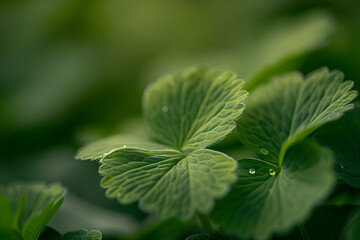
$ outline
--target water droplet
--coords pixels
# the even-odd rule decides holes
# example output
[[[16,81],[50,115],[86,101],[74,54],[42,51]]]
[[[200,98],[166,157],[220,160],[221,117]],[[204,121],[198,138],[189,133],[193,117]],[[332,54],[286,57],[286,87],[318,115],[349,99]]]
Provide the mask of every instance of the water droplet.
[[[167,106],[163,106],[162,109],[162,111],[165,112],[163,113],[168,112],[168,107]]]
[[[126,148],[126,145],[123,145],[123,148]]]
[[[255,172],[256,172],[254,168],[250,168],[249,171],[250,174],[255,174]]]
[[[276,172],[274,169],[270,169],[269,172],[270,175],[273,176],[277,173]]]
[[[341,164],[340,165],[340,166],[343,170],[344,166]]]
[[[266,155],[270,152],[265,148],[261,148],[260,151],[262,154]]]

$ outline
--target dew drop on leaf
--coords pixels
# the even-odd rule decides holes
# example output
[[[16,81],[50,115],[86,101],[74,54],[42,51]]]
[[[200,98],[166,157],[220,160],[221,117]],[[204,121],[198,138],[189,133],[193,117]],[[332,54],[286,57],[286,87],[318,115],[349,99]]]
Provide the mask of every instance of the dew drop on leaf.
[[[163,106],[162,108],[162,112],[166,113],[167,111],[168,113],[168,107],[167,106]]]
[[[126,145],[124,145],[123,148],[126,148]]]
[[[341,164],[340,165],[340,166],[343,170],[344,166]]]
[[[273,176],[277,173],[276,172],[274,169],[270,169],[269,172],[270,175]]]
[[[250,174],[255,174],[255,172],[256,172],[254,168],[250,168],[249,171]]]
[[[266,155],[270,152],[265,148],[261,148],[260,151],[262,154]]]

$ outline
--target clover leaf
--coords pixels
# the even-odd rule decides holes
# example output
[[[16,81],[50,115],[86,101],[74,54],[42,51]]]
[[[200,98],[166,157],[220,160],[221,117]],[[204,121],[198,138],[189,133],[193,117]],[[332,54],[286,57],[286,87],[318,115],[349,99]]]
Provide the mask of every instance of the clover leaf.
[[[304,80],[299,73],[290,74],[275,79],[268,84],[260,87],[253,92],[247,102],[247,108],[243,117],[238,122],[238,131],[243,142],[258,154],[259,158],[245,159],[239,160],[237,172],[238,178],[231,191],[226,197],[218,202],[211,216],[212,220],[217,223],[225,230],[239,235],[243,237],[268,238],[272,233],[285,231],[306,218],[316,204],[326,197],[332,187],[334,178],[332,172],[332,155],[314,143],[301,142],[311,133],[325,123],[340,118],[344,112],[353,108],[351,102],[357,95],[357,91],[351,91],[354,82],[348,81],[343,82],[344,77],[342,73],[337,71],[330,72],[324,68],[310,74]]]
[[[242,90],[243,80],[237,79],[235,74],[230,72],[206,71],[202,69],[193,68],[173,76],[165,76],[150,86],[145,92],[143,100],[144,116],[151,132],[150,136],[120,135],[96,142],[82,148],[76,157],[80,159],[101,160],[100,173],[104,175],[101,186],[107,189],[106,193],[108,197],[116,198],[122,203],[128,203],[139,201],[139,205],[146,211],[154,212],[161,217],[176,216],[183,220],[191,218],[196,211],[207,213],[212,209],[214,200],[225,195],[236,178],[235,173],[236,163],[232,158],[214,150],[205,148],[220,141],[236,127],[235,123],[244,109],[244,101],[247,95],[246,91]]]

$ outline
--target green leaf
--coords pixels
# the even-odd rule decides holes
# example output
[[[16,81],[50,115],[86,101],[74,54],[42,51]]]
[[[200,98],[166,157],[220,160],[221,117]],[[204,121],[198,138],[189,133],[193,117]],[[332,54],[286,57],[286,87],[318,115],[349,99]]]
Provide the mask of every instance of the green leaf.
[[[28,240],[38,239],[39,235],[55,213],[57,211],[61,204],[66,191],[60,184],[53,184],[48,187],[42,184],[14,183],[0,189],[1,209],[8,209],[7,205],[11,207],[12,215],[11,219],[8,211],[6,215],[9,219],[9,226],[11,222],[12,228],[18,235],[23,237],[23,239]],[[3,201],[6,197],[7,202]]]
[[[238,122],[238,128],[240,136],[246,145],[253,149],[264,159],[275,165],[281,166],[286,150],[294,143],[304,138],[325,123],[335,120],[341,117],[344,112],[353,108],[353,104],[348,104],[357,96],[357,92],[351,89],[353,85],[352,81],[344,81],[344,75],[338,71],[333,71],[329,72],[326,68],[322,68],[308,75],[305,79],[298,73],[294,73],[273,79],[271,83],[260,87],[252,93],[247,102],[247,109],[243,117]]]
[[[102,235],[100,231],[96,230],[86,231],[88,230],[82,229],[80,230],[75,231],[67,233],[63,236],[63,239],[66,240],[100,240],[102,239]]]
[[[360,188],[360,118],[360,106],[357,106],[354,110],[348,113],[341,119],[335,122],[329,124],[320,129],[320,130],[315,136],[318,141],[333,150],[336,156],[335,166],[335,170],[338,176],[351,186]]]
[[[231,191],[225,198],[218,201],[214,210],[210,215],[212,220],[228,232],[235,233],[244,238],[253,237],[257,239],[267,238],[274,232],[282,232],[292,227],[306,218],[314,207],[325,198],[333,186],[334,178],[331,171],[332,165],[332,156],[328,151],[310,142],[305,141],[292,146],[285,155],[284,164],[281,169],[274,165],[266,162],[260,159],[243,159],[238,161],[238,168],[237,170],[238,180],[233,186]]]
[[[138,201],[141,208],[150,212],[154,212],[161,217],[176,216],[183,220],[191,219],[195,211],[207,214],[213,207],[214,199],[222,197],[228,192],[230,184],[235,181],[235,174],[236,162],[231,158],[221,153],[204,148],[220,141],[235,128],[235,122],[239,117],[244,108],[243,102],[248,94],[242,89],[243,81],[236,78],[235,74],[228,72],[222,73],[215,71],[208,72],[202,69],[192,68],[176,75],[164,77],[149,87],[144,94],[143,103],[145,119],[152,132],[151,136],[143,136],[121,135],[98,141],[83,148],[79,151],[77,158],[82,159],[101,160],[100,173],[104,175],[101,186],[107,189],[107,197],[116,198],[122,203],[130,203]]]
[[[225,230],[237,233],[243,237],[266,238],[274,232],[284,231],[300,222],[311,212],[312,208],[326,196],[332,187],[333,179],[330,162],[332,157],[319,147],[311,143],[298,143],[326,122],[332,121],[341,117],[344,112],[353,108],[351,102],[357,95],[357,91],[350,91],[353,85],[351,81],[343,81],[344,77],[342,73],[337,71],[330,72],[324,68],[311,73],[304,80],[299,73],[293,73],[275,79],[270,83],[260,87],[249,97],[244,117],[238,121],[239,134],[243,142],[257,153],[261,159],[245,159],[238,161],[238,180],[231,192],[224,200],[220,201],[213,215],[214,221],[220,223]]]
[[[151,212],[156,212],[160,217],[164,218],[172,216],[176,216],[183,220],[186,220],[192,217],[195,211],[205,213],[212,209],[213,205],[213,198],[217,198],[222,196],[228,192],[229,188],[229,183],[235,182],[235,177],[233,173],[236,167],[236,162],[229,157],[216,151],[205,149],[194,150],[191,154],[187,155],[177,151],[159,152],[132,148],[128,148],[113,153],[109,155],[103,160],[103,164],[100,168],[100,173],[105,175],[101,186],[108,189],[106,193],[108,197],[116,197],[121,203],[129,203],[140,200],[140,206],[144,209]]]
[[[247,94],[242,88],[243,84],[243,80],[237,79],[235,74],[230,72],[221,73],[216,71],[210,72],[204,70],[190,69],[175,76],[165,76],[150,86],[146,91],[144,95],[144,116],[155,136],[160,142],[179,150],[185,150],[203,148],[218,142],[222,139],[234,129],[236,125],[234,121],[239,117],[244,108],[243,102]]]

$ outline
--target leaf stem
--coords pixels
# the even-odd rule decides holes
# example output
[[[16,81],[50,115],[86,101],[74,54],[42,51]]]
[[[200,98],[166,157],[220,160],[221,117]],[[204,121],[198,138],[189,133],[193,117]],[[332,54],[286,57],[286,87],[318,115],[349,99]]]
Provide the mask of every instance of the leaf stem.
[[[210,233],[214,232],[214,230],[207,216],[202,214],[198,212],[197,211],[196,216],[197,218],[205,232]]]
[[[298,228],[302,237],[303,240],[310,240],[310,238],[307,231],[305,226],[302,224],[298,224]]]

